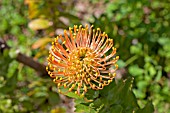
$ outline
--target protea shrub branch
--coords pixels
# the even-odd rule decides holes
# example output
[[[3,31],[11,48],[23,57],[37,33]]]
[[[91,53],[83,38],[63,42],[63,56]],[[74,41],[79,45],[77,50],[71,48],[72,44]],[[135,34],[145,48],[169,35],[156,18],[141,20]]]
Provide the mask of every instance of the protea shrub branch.
[[[76,92],[74,93],[83,97],[90,87],[91,89],[98,90],[103,89],[103,87],[110,84],[115,77],[116,75],[115,71],[118,69],[118,65],[116,63],[119,58],[119,56],[115,56],[116,52],[116,48],[113,47],[113,39],[109,39],[107,34],[105,32],[101,32],[100,28],[94,29],[93,30],[93,25],[89,28],[87,24],[84,29],[81,24],[79,27],[75,24],[73,28],[70,27],[69,30],[64,30],[64,36],[60,35],[56,37],[54,41],[52,42],[52,46],[50,49],[48,60],[48,65],[46,68],[50,77],[52,77],[54,82],[57,84],[59,93]],[[62,92],[61,88],[64,88],[69,89],[65,92]]]

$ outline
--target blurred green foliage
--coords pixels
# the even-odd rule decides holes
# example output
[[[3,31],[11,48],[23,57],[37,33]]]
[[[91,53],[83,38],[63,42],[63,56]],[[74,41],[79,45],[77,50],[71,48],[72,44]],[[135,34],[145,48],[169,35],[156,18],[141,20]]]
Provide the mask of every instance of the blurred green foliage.
[[[23,53],[29,56],[34,56],[35,52],[35,51],[32,50],[30,46],[36,41],[35,35],[28,27],[28,18],[27,20],[28,13],[28,9],[23,0],[4,0],[0,1],[0,24],[1,22],[0,29],[0,40],[2,39],[6,41],[7,43],[11,48],[10,50],[5,50],[0,52],[0,108],[0,113],[14,113],[29,112],[50,112],[60,101],[59,95],[56,92],[56,88],[49,78],[45,77],[41,78],[37,76],[38,74],[32,69],[16,61],[15,58],[17,54],[17,50],[19,50]],[[44,59],[39,59],[41,60],[39,61],[43,60],[44,63]]]
[[[5,50],[2,55],[1,53],[0,56],[0,68],[1,66],[0,75],[0,112],[3,113],[10,113],[17,112],[15,113],[26,112],[36,112],[37,110],[41,111],[46,112],[50,111],[52,107],[55,107],[60,101],[59,97],[55,90],[54,84],[52,84],[50,79],[41,78],[37,76],[34,76],[37,74],[33,70],[27,67],[22,67],[24,66],[19,65],[19,63],[9,57],[9,51]]]
[[[114,38],[115,45],[118,49],[118,53],[121,59],[119,62],[122,68],[126,68],[128,73],[127,72],[127,76],[133,76],[135,79],[135,85],[133,90],[138,100],[139,105],[142,107],[146,104],[146,100],[151,99],[155,106],[156,112],[162,113],[166,113],[170,112],[170,101],[169,99],[170,95],[169,90],[170,92],[170,86],[168,85],[170,81],[169,75],[170,73],[170,59],[169,55],[170,51],[169,52],[170,44],[169,46],[170,36],[170,31],[169,33],[170,27],[170,1],[168,0],[161,1],[159,0],[150,1],[146,0],[137,0],[139,1],[131,0],[116,0],[111,2],[105,0],[106,9],[104,13],[98,18],[94,18],[94,25],[100,27],[107,32],[109,36]]]
[[[121,73],[124,80],[129,76],[135,77],[134,78],[133,88],[131,82],[123,82],[121,81],[116,84],[114,82],[103,90],[99,92],[89,92],[89,95],[95,100],[91,103],[87,103],[83,100],[79,99],[76,102],[77,112],[82,112],[82,109],[89,110],[84,112],[99,112],[104,113],[108,110],[114,111],[116,113],[123,113],[129,110],[129,113],[134,110],[138,113],[146,113],[153,112],[153,108],[150,99],[155,107],[155,113],[170,113],[170,75],[170,26],[170,1],[168,0],[117,0],[89,0],[85,1],[81,0],[51,0],[47,1],[43,0],[0,0],[0,38],[3,38],[11,48],[10,50],[6,50],[0,54],[0,112],[46,112],[58,113],[65,110],[56,107],[60,100],[55,87],[50,78],[40,78],[34,70],[20,63],[15,60],[16,54],[16,50],[19,50],[23,53],[38,60],[40,62],[44,63],[48,52],[48,44],[57,34],[55,30],[59,28],[61,29],[66,28],[70,25],[79,24],[86,22],[92,24],[96,27],[99,27],[108,34],[108,36],[114,39],[115,46],[118,51],[117,53],[120,57],[119,64],[120,70],[125,69],[126,73]],[[76,5],[83,5],[88,4],[90,11],[88,12],[77,9]],[[95,16],[95,8],[100,9],[99,3],[101,3],[104,8],[99,16]],[[80,17],[81,12],[84,17]],[[89,13],[91,17],[85,15]],[[78,98],[70,94],[71,97]],[[135,96],[133,95],[132,91],[134,92]]]

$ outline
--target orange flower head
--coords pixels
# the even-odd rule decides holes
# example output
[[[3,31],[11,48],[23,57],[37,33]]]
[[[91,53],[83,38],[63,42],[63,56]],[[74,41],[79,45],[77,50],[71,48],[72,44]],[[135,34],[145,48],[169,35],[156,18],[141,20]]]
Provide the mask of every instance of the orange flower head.
[[[69,28],[69,30],[68,31],[64,30],[64,38],[61,34],[52,42],[52,46],[49,53],[47,70],[49,75],[53,78],[53,81],[57,84],[58,88],[58,92],[63,93],[65,93],[60,91],[61,87],[63,87],[68,89],[67,93],[68,92],[74,91],[76,94],[84,96],[84,95],[90,88],[95,90],[104,89],[102,88],[112,82],[113,79],[116,75],[115,71],[117,70],[118,66],[116,63],[119,58],[119,56],[115,56],[116,52],[116,48],[113,47],[113,40],[108,38],[108,36],[105,32],[101,32],[100,28],[97,28],[97,30],[93,29],[92,25],[89,29],[87,24],[84,29],[80,24],[79,29],[76,24],[73,28]]]

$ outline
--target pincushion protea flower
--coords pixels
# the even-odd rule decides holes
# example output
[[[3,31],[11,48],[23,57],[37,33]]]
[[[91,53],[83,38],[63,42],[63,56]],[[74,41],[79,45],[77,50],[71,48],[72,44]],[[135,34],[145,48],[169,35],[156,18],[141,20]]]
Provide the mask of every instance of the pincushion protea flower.
[[[97,28],[97,30],[93,29],[92,25],[89,29],[87,24],[85,28],[83,28],[80,24],[79,29],[76,24],[73,28],[69,28],[69,31],[64,30],[64,37],[60,35],[52,42],[52,46],[49,53],[48,62],[49,62],[47,68],[48,74],[52,77],[54,82],[57,84],[58,88],[58,92],[63,93],[60,89],[62,87],[67,88],[69,92],[73,91],[77,94],[80,95],[84,95],[90,87],[91,88],[95,90],[104,89],[102,88],[112,82],[113,79],[116,75],[115,70],[119,67],[116,63],[119,58],[118,56],[115,56],[116,50],[117,49],[113,47],[113,40],[108,38],[108,36],[105,32],[101,32],[100,28]],[[61,42],[62,40],[62,43],[58,43]]]

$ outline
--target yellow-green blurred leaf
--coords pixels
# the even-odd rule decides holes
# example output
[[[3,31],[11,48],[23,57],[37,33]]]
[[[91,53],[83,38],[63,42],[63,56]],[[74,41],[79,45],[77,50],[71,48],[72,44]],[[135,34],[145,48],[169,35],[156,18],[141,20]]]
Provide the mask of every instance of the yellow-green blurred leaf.
[[[24,3],[28,5],[29,9],[28,11],[29,15],[28,15],[30,19],[35,18],[39,13],[38,6],[37,2],[38,3],[41,1],[29,0],[25,0]]]
[[[65,109],[61,107],[57,107],[57,108],[51,110],[50,113],[65,113],[67,111]]]
[[[35,19],[30,22],[28,26],[29,26],[30,29],[34,30],[38,30],[45,29],[51,26],[52,24],[53,23],[45,19],[37,18],[39,19]]]
[[[36,49],[46,45],[48,43],[52,41],[53,39],[48,37],[44,37],[44,38],[39,39],[32,45],[32,49]]]

